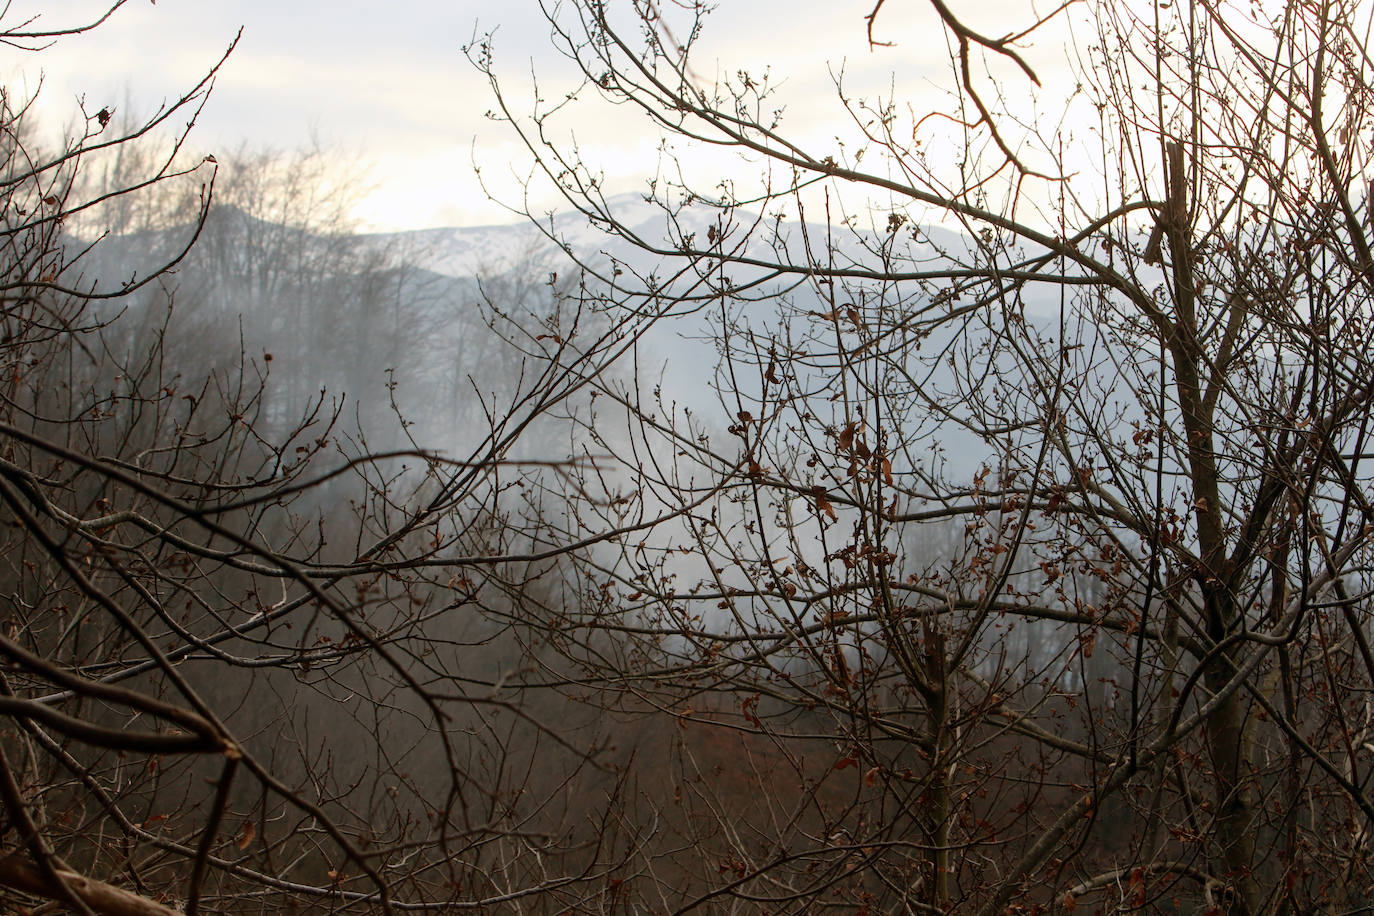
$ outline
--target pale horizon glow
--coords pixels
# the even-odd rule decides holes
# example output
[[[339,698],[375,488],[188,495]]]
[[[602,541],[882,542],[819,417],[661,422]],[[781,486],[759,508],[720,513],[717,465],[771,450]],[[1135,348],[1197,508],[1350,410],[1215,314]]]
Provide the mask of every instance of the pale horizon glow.
[[[362,185],[373,188],[353,211],[363,229],[383,231],[508,223],[520,218],[508,208],[523,205],[520,179],[530,171],[531,158],[509,127],[485,118],[494,101],[486,82],[460,52],[474,37],[495,29],[496,64],[517,114],[527,114],[534,72],[543,98],[555,98],[575,85],[569,66],[549,41],[549,26],[534,1],[499,9],[475,1],[397,0],[380,12],[373,4],[248,0],[235,4],[132,0],[92,33],[65,38],[37,54],[10,50],[5,71],[8,84],[32,91],[42,73],[39,112],[46,125],[74,123],[82,97],[89,113],[105,107],[144,115],[193,86],[224,52],[242,26],[241,43],[226,63],[191,139],[195,149],[211,153],[241,148],[292,149],[318,141],[350,168],[363,163]],[[789,130],[819,148],[844,129],[832,79],[841,70],[858,92],[909,99],[950,85],[944,36],[932,13],[881,20],[879,33],[897,46],[873,50],[867,46],[862,10],[806,0],[789,4],[736,4],[711,14],[694,70],[703,71],[713,58],[721,73],[767,67],[783,84]],[[578,108],[576,138],[585,159],[605,175],[607,194],[646,190],[658,167],[658,138],[627,111],[591,103]],[[53,29],[93,20],[105,5],[85,0],[54,12],[39,0],[25,0],[10,8],[11,25],[41,12],[37,27]],[[731,168],[720,156],[680,149],[685,165],[704,176]],[[1001,0],[970,12],[981,19],[1026,16],[1022,4]],[[535,213],[561,207],[561,200],[536,183],[528,204]],[[1034,65],[1051,66],[1055,55],[1041,53]]]

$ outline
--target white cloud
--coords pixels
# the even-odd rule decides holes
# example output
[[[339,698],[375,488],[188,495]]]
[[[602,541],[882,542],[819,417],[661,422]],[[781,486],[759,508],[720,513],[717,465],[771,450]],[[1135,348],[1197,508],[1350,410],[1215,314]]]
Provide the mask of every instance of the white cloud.
[[[130,98],[143,113],[195,84],[243,25],[243,40],[226,66],[197,131],[196,146],[210,150],[248,145],[290,147],[320,136],[352,157],[375,161],[378,187],[358,213],[378,228],[488,222],[506,215],[487,201],[471,171],[472,146],[494,191],[508,200],[518,188],[510,173],[528,169],[528,159],[508,130],[483,118],[493,103],[486,83],[459,51],[479,30],[496,29],[497,66],[509,82],[518,114],[529,99],[531,72],[538,74],[545,99],[572,86],[568,63],[555,53],[537,2],[497,6],[478,0],[394,0],[384,5],[364,0],[251,0],[229,4],[168,0],[132,0],[94,33],[60,40],[54,47],[27,58],[11,55],[10,83],[20,71],[32,82],[39,66],[45,74],[43,114],[52,123],[71,123],[76,97],[86,96],[89,111]],[[778,99],[786,105],[788,128],[817,147],[832,144],[844,121],[830,73],[844,67],[847,87],[857,96],[919,97],[949,75],[942,32],[933,12],[921,4],[895,6],[878,20],[878,37],[897,46],[870,50],[862,15],[869,7],[801,0],[788,3],[729,3],[710,15],[695,69],[702,80],[768,67],[784,82]],[[581,107],[562,123],[575,130],[583,157],[610,176],[612,192],[641,187],[655,174],[655,137],[632,112],[594,104]],[[972,11],[978,24],[1000,34],[1026,16],[1024,4],[993,0]],[[88,0],[41,19],[48,28],[98,16],[102,4]],[[9,24],[53,4],[28,0],[10,9]],[[687,150],[699,169],[716,168],[718,160]]]

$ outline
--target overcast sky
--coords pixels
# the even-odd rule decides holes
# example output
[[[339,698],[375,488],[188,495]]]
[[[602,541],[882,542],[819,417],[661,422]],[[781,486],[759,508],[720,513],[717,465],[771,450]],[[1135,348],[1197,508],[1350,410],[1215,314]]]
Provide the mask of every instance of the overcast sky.
[[[44,117],[71,121],[79,95],[93,112],[106,105],[151,109],[192,85],[216,61],[242,26],[243,38],[224,69],[195,135],[197,146],[211,152],[247,145],[284,148],[305,144],[314,134],[342,154],[369,162],[376,189],[356,214],[374,227],[392,229],[509,221],[509,213],[487,200],[472,171],[474,157],[499,196],[511,201],[519,190],[511,175],[529,161],[508,130],[483,119],[492,102],[489,88],[459,50],[475,36],[496,29],[497,64],[518,103],[528,98],[530,72],[539,74],[546,98],[570,85],[536,0],[387,0],[245,0],[215,3],[197,0],[132,0],[99,29],[30,56],[6,49],[8,79],[24,78],[30,89],[42,69]],[[805,135],[824,136],[836,114],[830,71],[843,64],[850,80],[883,92],[895,80],[901,96],[928,91],[949,79],[942,33],[928,6],[910,0],[883,22],[884,36],[898,41],[896,48],[869,51],[864,39],[865,2],[735,0],[708,18],[706,54],[696,57],[696,66],[724,70],[771,65],[775,75],[785,76],[790,128]],[[639,189],[653,175],[656,138],[625,114],[588,107],[575,122],[582,152],[610,175],[611,191]],[[42,10],[41,26],[54,29],[99,16],[103,4],[86,0],[16,0],[5,23],[11,26]],[[1025,4],[1001,0],[968,6],[994,32],[1004,32],[995,11]]]

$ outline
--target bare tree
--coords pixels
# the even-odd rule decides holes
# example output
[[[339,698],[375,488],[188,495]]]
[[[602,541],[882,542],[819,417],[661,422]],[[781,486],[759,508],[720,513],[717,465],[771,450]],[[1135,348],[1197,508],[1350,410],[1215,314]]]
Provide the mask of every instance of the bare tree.
[[[850,125],[842,146],[811,148],[788,132],[768,79],[693,59],[708,24],[703,5],[573,3],[548,9],[555,42],[583,71],[582,88],[522,116],[498,79],[489,41],[469,49],[541,174],[608,235],[609,263],[585,262],[603,311],[623,327],[661,327],[675,312],[710,314],[720,357],[713,415],[676,409],[673,393],[604,383],[585,435],[622,464],[577,475],[576,488],[603,494],[547,521],[553,543],[592,529],[635,532],[580,553],[554,614],[529,618],[567,661],[530,680],[750,736],[759,744],[724,770],[688,778],[700,748],[684,736],[677,801],[645,795],[645,806],[679,810],[671,870],[651,857],[632,893],[687,909],[736,903],[772,912],[839,903],[864,911],[1001,912],[1008,906],[1249,913],[1348,912],[1370,905],[1371,721],[1369,427],[1371,419],[1368,10],[1353,4],[1093,4],[1070,23],[1078,92],[1064,103],[1037,92],[1041,114],[1028,125],[1000,100],[1037,90],[1025,43],[1046,31],[1038,20],[989,39],[937,1],[931,14],[951,38],[952,108],[924,113],[897,99],[837,96]],[[598,166],[558,139],[585,94],[631,108],[672,139],[737,149],[768,177],[692,186],[673,161],[661,163],[644,196],[664,219],[659,235],[604,196]],[[865,19],[876,46],[892,5],[877,4]],[[842,212],[839,200],[890,200],[884,211]],[[1014,64],[1005,82],[978,75],[992,59]]]
[[[327,392],[277,388],[273,365],[291,382],[344,383],[360,357],[324,304],[381,324],[396,318],[398,268],[312,216],[307,168],[243,170],[226,183],[240,210],[212,209],[216,157],[193,154],[184,133],[161,139],[157,131],[196,120],[217,70],[187,95],[123,132],[107,107],[78,122],[85,130],[51,153],[33,142],[21,104],[3,95],[4,184],[0,184],[4,334],[0,344],[0,803],[0,893],[8,906],[34,906],[43,898],[81,913],[262,912],[301,907],[373,911],[580,907],[605,895],[609,871],[639,847],[637,834],[612,816],[619,780],[603,764],[596,721],[575,728],[560,708],[526,702],[507,685],[530,649],[510,634],[511,606],[536,600],[566,544],[550,545],[524,515],[522,494],[568,474],[586,458],[518,453],[526,432],[573,402],[628,344],[565,300],[525,342],[532,355],[512,359],[513,379],[491,386],[457,459],[409,445],[384,453],[367,444],[368,417],[348,416]],[[43,31],[28,23],[0,33],[9,45],[42,44],[82,29]],[[279,356],[245,331],[264,310],[274,313]],[[217,308],[234,317],[187,334],[180,323]],[[221,216],[242,224],[208,248]],[[369,342],[404,344],[405,326]],[[284,213],[246,211],[281,202]]]

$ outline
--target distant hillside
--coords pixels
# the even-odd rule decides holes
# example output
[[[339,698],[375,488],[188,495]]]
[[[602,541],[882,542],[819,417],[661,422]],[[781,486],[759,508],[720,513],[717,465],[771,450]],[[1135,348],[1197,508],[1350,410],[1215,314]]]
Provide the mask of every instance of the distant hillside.
[[[976,256],[972,240],[943,228],[900,225],[891,233],[819,226],[737,212],[732,226],[716,229],[718,211],[701,206],[682,209],[673,223],[657,206],[632,193],[609,199],[610,208],[637,240],[608,235],[578,214],[499,225],[351,235],[277,224],[226,204],[214,207],[197,241],[169,281],[99,306],[100,314],[143,313],[138,321],[123,320],[119,340],[132,351],[147,346],[152,316],[173,307],[172,335],[189,374],[234,366],[244,358],[271,373],[274,409],[284,418],[298,415],[324,392],[329,403],[344,402],[347,418],[372,431],[374,447],[408,441],[459,454],[486,433],[483,402],[512,404],[530,365],[504,338],[528,344],[539,339],[539,323],[556,311],[555,294],[577,290],[569,254],[607,279],[616,270],[664,276],[665,289],[687,288],[692,277],[671,279],[685,264],[666,255],[686,245],[731,247],[752,231],[750,244],[735,251],[732,281],[747,286],[738,297],[700,303],[653,322],[616,315],[618,330],[641,334],[634,366],[621,366],[625,378],[637,370],[641,391],[659,390],[666,405],[689,408],[708,424],[728,425],[736,407],[719,403],[712,381],[721,358],[718,338],[724,321],[734,330],[777,331],[780,321],[834,311],[801,272],[780,273],[762,266],[776,261],[802,265],[829,241],[835,262],[869,266],[887,256],[902,272],[953,267]],[[106,237],[69,269],[73,281],[113,294],[180,252],[195,232],[193,224],[171,229]],[[962,464],[976,465],[974,445],[955,436],[940,444]],[[881,284],[858,280],[846,296],[879,295]],[[1055,302],[1022,302],[1026,315],[1048,314]],[[935,284],[926,292],[906,285],[927,303],[948,287]],[[929,383],[938,387],[950,381],[939,367]],[[585,289],[604,290],[604,282],[591,278]],[[643,246],[661,248],[663,257],[646,253]]]

